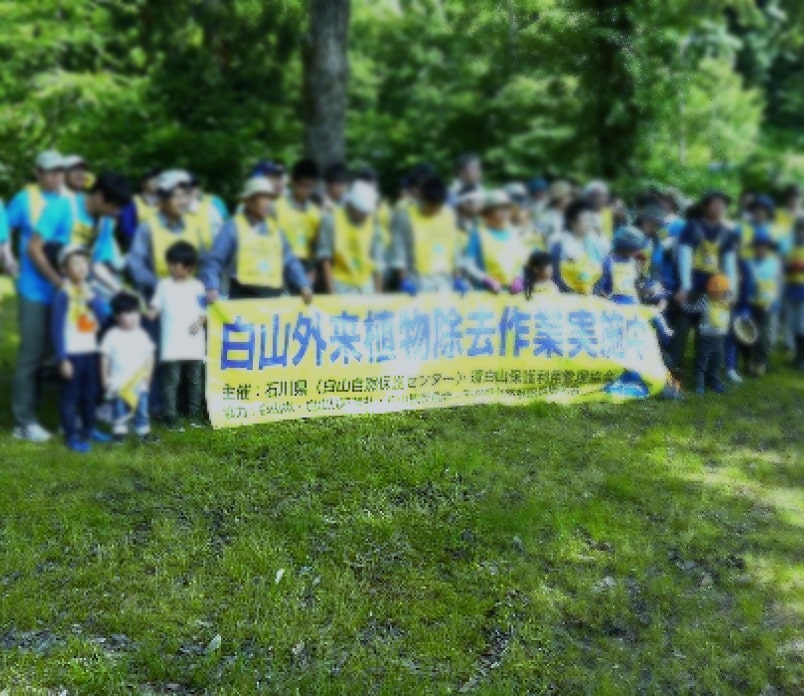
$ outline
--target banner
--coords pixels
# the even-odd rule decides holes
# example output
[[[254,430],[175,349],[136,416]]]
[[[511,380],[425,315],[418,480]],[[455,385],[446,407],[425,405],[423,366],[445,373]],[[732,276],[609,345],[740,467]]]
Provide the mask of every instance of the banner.
[[[523,404],[538,400],[565,403],[588,401],[621,401],[660,393],[666,382],[666,371],[650,320],[651,308],[622,306],[596,298],[570,295],[546,296],[534,299],[476,293],[467,295],[423,295],[413,299],[403,295],[317,297],[309,308],[298,298],[218,302],[209,309],[207,400],[213,427],[224,428],[291,419],[486,404]]]

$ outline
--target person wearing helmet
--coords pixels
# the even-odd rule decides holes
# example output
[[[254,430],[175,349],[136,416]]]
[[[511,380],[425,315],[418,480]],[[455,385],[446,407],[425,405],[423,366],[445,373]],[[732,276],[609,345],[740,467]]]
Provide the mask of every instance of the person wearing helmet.
[[[420,292],[447,292],[454,288],[464,291],[469,288],[462,288],[460,264],[461,254],[461,236],[454,210],[447,205],[448,193],[446,183],[439,177],[434,175],[426,178],[418,186],[418,199],[407,206],[398,208],[392,220],[392,235],[391,266],[397,273],[400,288],[411,295]]]
[[[324,217],[318,239],[316,254],[321,267],[325,287],[328,294],[371,295],[382,291],[382,276],[384,264],[384,248],[381,231],[376,216],[378,197],[376,189],[367,182],[355,182],[345,197],[343,205]]]
[[[242,210],[226,223],[216,238],[210,251],[202,261],[199,276],[205,286],[208,304],[212,304],[219,300],[222,277],[228,274],[232,299],[274,298],[280,296],[287,287],[300,294],[307,305],[313,300],[312,287],[302,264],[295,256],[287,239],[271,216],[272,205],[278,194],[272,182],[265,177],[254,177],[247,181],[241,194]]]

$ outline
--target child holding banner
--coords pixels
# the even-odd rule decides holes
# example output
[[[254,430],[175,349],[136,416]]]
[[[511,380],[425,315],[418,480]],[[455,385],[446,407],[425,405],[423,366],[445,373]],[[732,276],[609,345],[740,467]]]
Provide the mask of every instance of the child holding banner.
[[[107,396],[112,399],[113,417],[113,434],[115,442],[122,443],[128,434],[128,421],[133,420],[134,432],[142,443],[152,442],[148,404],[148,392],[154,365],[155,346],[141,326],[140,301],[136,296],[123,292],[114,297],[111,304],[115,325],[104,337],[100,349],[102,360],[102,384]]]
[[[529,300],[536,296],[552,296],[561,293],[552,279],[553,275],[552,259],[548,253],[537,249],[530,256],[526,265],[523,270],[524,290],[525,297]]]
[[[640,274],[637,256],[645,247],[646,239],[642,231],[634,227],[620,227],[614,235],[612,252],[604,259],[602,267],[602,275],[595,288],[596,293],[618,304],[631,305],[639,304],[638,285]]]

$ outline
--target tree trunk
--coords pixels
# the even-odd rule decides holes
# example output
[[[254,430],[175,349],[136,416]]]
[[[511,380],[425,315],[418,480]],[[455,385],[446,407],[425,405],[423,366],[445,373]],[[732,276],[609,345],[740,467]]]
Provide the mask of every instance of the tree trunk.
[[[350,0],[309,0],[310,15],[308,32],[303,41],[305,148],[306,156],[312,158],[322,166],[345,161],[346,155],[345,135],[348,79],[349,75],[348,56],[348,41],[350,10]]]

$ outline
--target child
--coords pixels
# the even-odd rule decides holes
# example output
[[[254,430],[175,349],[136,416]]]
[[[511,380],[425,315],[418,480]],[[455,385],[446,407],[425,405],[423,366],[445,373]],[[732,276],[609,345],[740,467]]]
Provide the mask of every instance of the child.
[[[102,381],[104,390],[113,400],[113,433],[115,442],[122,443],[128,433],[128,421],[132,418],[135,432],[141,443],[147,443],[156,441],[151,435],[148,407],[148,391],[153,370],[155,346],[148,335],[140,326],[140,300],[135,296],[122,291],[114,297],[111,304],[115,325],[105,336],[101,344],[102,368]]]
[[[551,255],[544,251],[537,250],[532,253],[523,271],[525,297],[529,300],[534,296],[549,296],[559,294],[559,290],[553,280],[553,269]]]
[[[646,239],[642,231],[634,227],[620,227],[613,237],[613,250],[603,261],[601,278],[596,285],[595,292],[617,304],[630,305],[639,304],[637,285],[640,275],[640,268],[636,257],[644,250]]]
[[[772,327],[773,317],[778,307],[781,294],[782,272],[781,264],[776,251],[776,244],[768,232],[762,233],[757,232],[752,243],[753,251],[752,257],[747,261],[752,279],[750,296],[751,314],[759,330],[759,339],[752,348],[749,372],[756,376],[763,376],[766,372],[772,344]]]
[[[804,371],[804,217],[799,217],[795,223],[791,250],[787,258],[786,269],[786,287],[788,318],[795,340],[795,353],[794,368]]]
[[[59,400],[59,408],[62,427],[68,449],[81,453],[89,452],[95,421],[95,408],[99,393],[98,350],[97,331],[103,316],[103,302],[94,294],[87,281],[90,263],[90,254],[85,248],[75,245],[68,245],[63,248],[59,256],[59,265],[65,277],[64,283],[54,298],[51,330],[62,382]]]
[[[730,284],[727,276],[723,274],[714,274],[708,280],[705,293],[694,305],[687,307],[687,311],[702,315],[696,340],[695,363],[695,390],[697,394],[704,394],[708,385],[714,393],[722,394],[725,390],[720,375],[724,360],[725,338],[730,329],[731,311],[730,303],[731,295]]]
[[[148,315],[151,320],[161,318],[160,358],[165,422],[168,428],[182,431],[178,424],[177,400],[181,382],[185,382],[187,386],[191,427],[200,427],[203,392],[203,373],[205,353],[205,338],[203,330],[205,322],[205,292],[203,284],[192,276],[198,262],[198,252],[193,246],[185,242],[177,242],[167,250],[166,257],[170,276],[160,281],[150,305]]]

